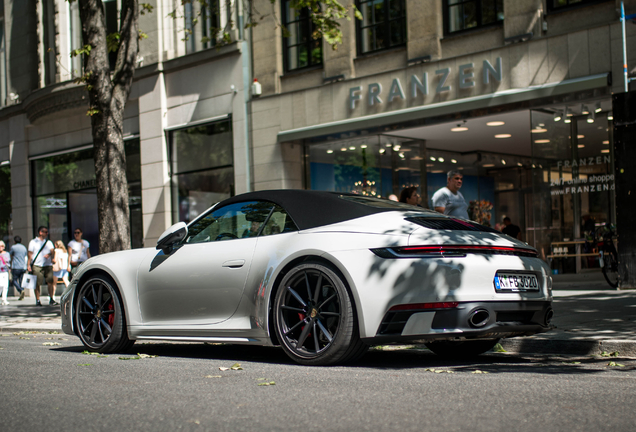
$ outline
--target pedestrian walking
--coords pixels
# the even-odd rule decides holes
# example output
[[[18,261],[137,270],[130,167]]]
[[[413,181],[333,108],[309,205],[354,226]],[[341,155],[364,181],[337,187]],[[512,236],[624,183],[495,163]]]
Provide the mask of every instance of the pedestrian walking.
[[[68,243],[68,253],[70,261],[71,267],[71,273],[85,261],[91,257],[89,247],[91,246],[87,240],[82,239],[82,230],[77,227],[74,231],[74,239]]]
[[[21,285],[23,277],[27,269],[27,258],[28,252],[26,247],[21,242],[22,240],[20,236],[14,236],[14,245],[10,248],[11,263],[12,283],[15,289],[20,293],[19,300],[23,300],[25,293]]]
[[[56,287],[61,279],[64,284],[67,288],[69,283],[68,276],[70,267],[68,258],[69,256],[66,248],[61,240],[57,240],[55,243],[55,255],[53,267],[54,284]]]
[[[0,286],[1,298],[0,305],[9,305],[9,302],[7,301],[7,297],[9,285],[9,274],[10,264],[11,258],[9,253],[5,251],[6,246],[4,241],[0,240]]]
[[[48,287],[49,299],[49,305],[57,305],[55,298],[55,287],[53,283],[53,274],[52,261],[54,257],[54,247],[52,243],[48,238],[48,228],[41,225],[38,229],[38,236],[29,242],[28,253],[27,271],[32,271],[37,278],[36,288],[34,290],[36,301],[36,306],[42,306],[40,299],[40,287],[46,282]]]
[[[503,221],[504,227],[502,230],[502,234],[503,233],[517,239],[520,239],[521,230],[519,226],[512,224],[511,219],[508,217],[504,217]]]
[[[461,188],[463,180],[463,175],[458,171],[452,170],[447,172],[447,186],[443,187],[436,191],[432,198],[432,204],[435,211],[448,215],[462,218],[468,220],[469,218],[467,210],[468,206],[463,196],[459,190]]]
[[[419,206],[421,202],[421,196],[419,195],[417,187],[407,187],[401,191],[400,196],[399,202],[409,204],[415,206]]]

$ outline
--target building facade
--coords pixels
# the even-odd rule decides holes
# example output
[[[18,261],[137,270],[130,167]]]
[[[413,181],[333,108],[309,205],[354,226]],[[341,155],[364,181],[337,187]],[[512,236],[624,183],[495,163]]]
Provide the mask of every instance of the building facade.
[[[345,6],[356,5],[364,19],[340,22],[344,41],[335,50],[316,36],[307,10],[293,10],[290,0],[254,0],[251,5],[263,16],[249,32],[242,29],[244,1],[211,1],[209,9],[176,0],[153,0],[154,12],[140,16],[140,27],[149,37],[141,42],[135,81],[124,116],[133,247],[152,246],[165,228],[180,220],[190,220],[217,200],[250,190],[293,188],[331,190],[385,197],[411,185],[417,187],[427,207],[433,192],[446,184],[446,171],[456,169],[465,176],[462,190],[475,220],[495,226],[506,216],[522,228],[522,239],[537,247],[557,271],[575,271],[599,265],[587,253],[584,238],[590,226],[615,221],[611,94],[623,91],[623,43],[618,0],[341,0]],[[81,75],[81,59],[69,54],[82,46],[77,2],[62,0],[0,0],[0,169],[10,167],[12,216],[3,235],[31,239],[38,225],[48,225],[53,240],[68,241],[72,229],[80,226],[97,254],[97,219],[91,132],[86,91],[72,80]],[[117,29],[119,0],[104,0],[108,28]],[[627,23],[627,59],[636,59],[636,26]],[[626,13],[636,13],[636,0],[625,1]],[[261,92],[248,91],[253,78],[261,84]]]
[[[342,22],[343,43],[335,50],[323,43],[319,51],[302,32],[311,25],[302,21],[302,13],[288,13],[289,1],[280,0],[281,22],[289,27],[289,41],[272,25],[258,26],[254,31],[254,75],[262,85],[263,94],[252,102],[254,168],[254,188],[284,187],[342,191],[386,197],[412,185],[419,189],[424,206],[431,207],[430,196],[446,184],[446,172],[455,168],[463,174],[462,190],[472,219],[495,227],[507,216],[522,229],[522,239],[535,246],[556,271],[574,272],[599,266],[586,238],[605,222],[615,223],[611,93],[623,91],[623,42],[620,19],[620,0],[419,0],[344,1],[358,8],[364,19]],[[636,27],[628,22],[626,39],[627,59],[636,58]],[[626,1],[626,14],[636,12],[636,2]]]

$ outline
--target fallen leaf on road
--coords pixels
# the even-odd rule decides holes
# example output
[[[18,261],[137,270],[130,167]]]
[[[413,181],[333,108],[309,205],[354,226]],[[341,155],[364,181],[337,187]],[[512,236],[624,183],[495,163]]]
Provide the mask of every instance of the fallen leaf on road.
[[[137,360],[141,358],[136,356],[134,357],[119,357],[120,360]]]
[[[608,366],[623,367],[625,366],[622,364],[620,364],[612,361],[608,363]]]
[[[222,376],[220,375],[207,375],[203,377],[207,378],[222,378]]]
[[[470,373],[475,374],[487,374],[490,372],[478,370],[476,370]]]
[[[271,386],[276,385],[274,381],[269,381],[271,382],[263,382],[256,384],[259,386]]]
[[[603,357],[617,357],[619,356],[619,352],[615,351],[615,352],[608,353],[607,351],[603,351],[600,355]]]
[[[227,367],[226,367],[219,367],[220,372],[221,371],[226,371],[231,369]]]
[[[499,353],[507,352],[500,343],[497,343],[492,349],[493,352],[501,352]]]
[[[48,346],[60,346],[61,344],[57,342],[46,342],[41,345]]]
[[[141,359],[150,358],[154,358],[159,356],[157,355],[150,355],[146,354],[138,353],[138,357]]]
[[[19,339],[27,339],[27,340],[31,338],[21,336]]]
[[[236,363],[229,368],[232,370],[243,370],[243,369],[239,363]]]

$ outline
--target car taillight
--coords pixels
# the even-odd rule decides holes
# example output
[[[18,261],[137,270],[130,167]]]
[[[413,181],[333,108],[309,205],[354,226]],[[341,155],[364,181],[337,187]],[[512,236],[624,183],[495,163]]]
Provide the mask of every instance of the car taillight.
[[[499,254],[521,256],[538,257],[537,251],[529,248],[485,245],[423,245],[421,246],[415,246],[395,247],[371,249],[372,252],[383,258],[415,258],[438,257],[462,257],[468,254]]]

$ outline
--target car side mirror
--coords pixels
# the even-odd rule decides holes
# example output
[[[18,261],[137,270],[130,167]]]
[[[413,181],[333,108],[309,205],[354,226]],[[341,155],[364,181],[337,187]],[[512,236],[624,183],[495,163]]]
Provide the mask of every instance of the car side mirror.
[[[159,238],[157,242],[156,249],[161,250],[166,254],[170,253],[173,246],[183,240],[187,236],[188,230],[187,226],[185,222],[178,222],[166,230]]]

